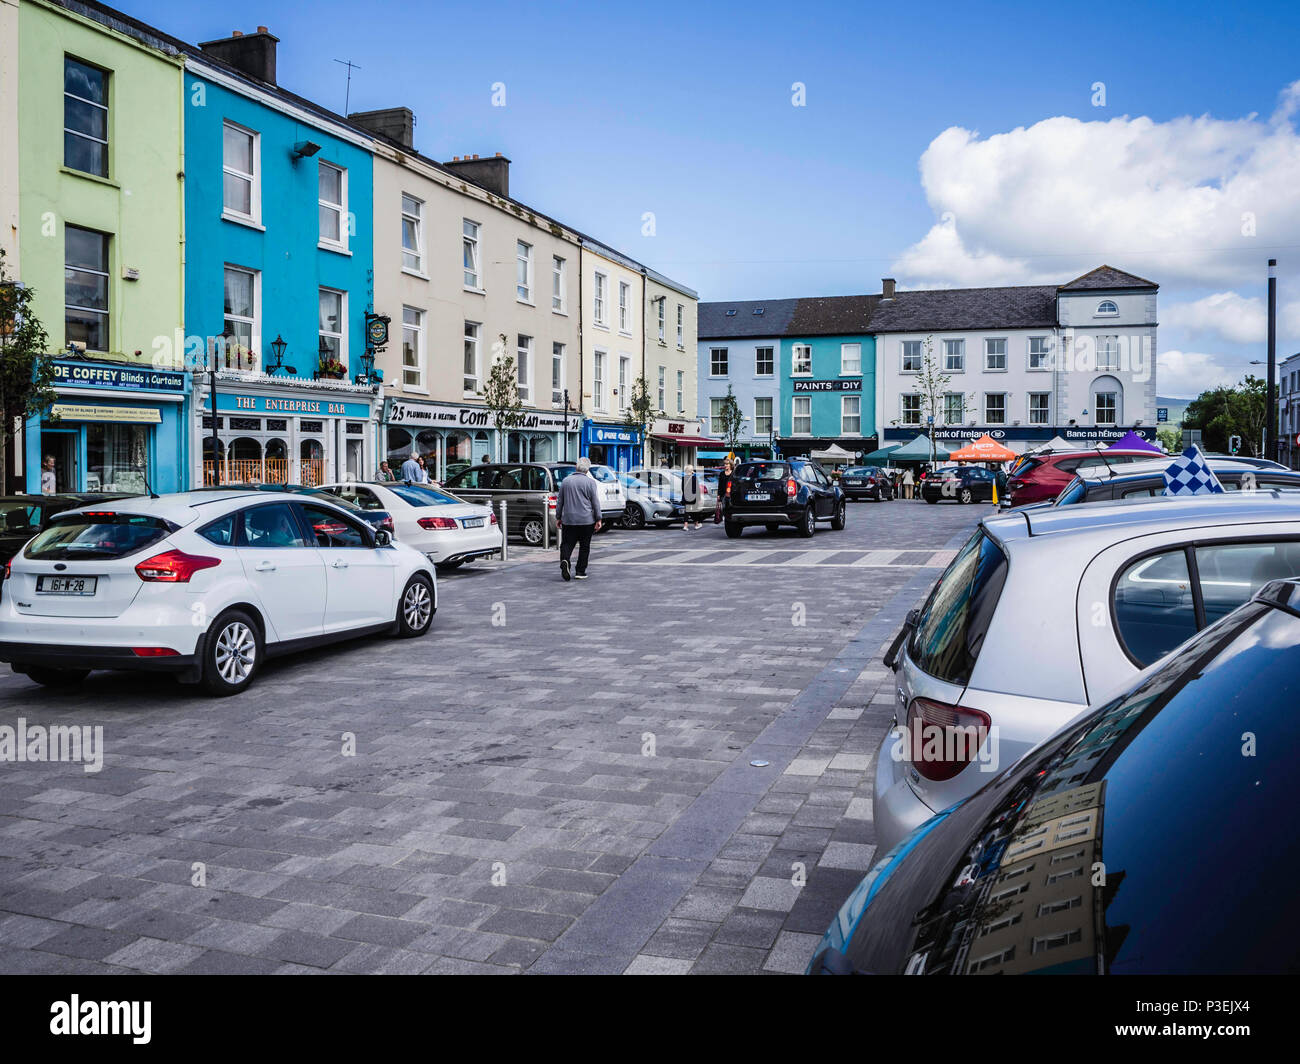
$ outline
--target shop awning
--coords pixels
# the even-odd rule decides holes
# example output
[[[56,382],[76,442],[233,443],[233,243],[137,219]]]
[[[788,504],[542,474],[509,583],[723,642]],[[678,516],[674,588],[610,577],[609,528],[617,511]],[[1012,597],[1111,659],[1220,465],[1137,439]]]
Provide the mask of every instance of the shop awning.
[[[697,448],[704,447],[716,449],[719,443],[717,439],[683,435],[651,434],[651,438],[663,441],[671,442],[680,447],[693,447]]]
[[[158,424],[162,421],[161,412],[158,408],[85,405],[54,403],[51,408],[52,413],[62,420],[127,423]]]

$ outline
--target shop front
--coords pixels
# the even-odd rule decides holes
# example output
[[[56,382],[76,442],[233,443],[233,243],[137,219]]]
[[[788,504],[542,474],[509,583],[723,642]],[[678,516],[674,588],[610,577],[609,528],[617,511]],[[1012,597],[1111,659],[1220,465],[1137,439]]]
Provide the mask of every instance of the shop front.
[[[43,465],[52,458],[56,491],[174,492],[184,489],[189,382],[185,373],[120,363],[70,359],[53,361],[55,400],[47,415],[28,420],[24,435],[24,466],[26,491],[40,494]]]
[[[372,388],[352,385],[287,387],[270,377],[218,375],[216,402],[216,462],[213,455],[213,420],[205,384],[201,402],[202,416],[195,419],[195,455],[202,455],[201,471],[195,473],[195,484],[282,483],[313,485],[348,479],[370,479],[378,462],[373,452]]]
[[[582,437],[582,454],[588,457],[593,464],[606,465],[623,472],[641,466],[644,451],[641,431],[624,425],[599,424],[588,419],[583,422]]]
[[[651,455],[651,465],[657,467],[683,468],[688,465],[698,465],[698,454],[699,450],[712,451],[718,448],[719,441],[704,435],[702,422],[698,420],[678,420],[658,419],[652,423],[650,435]]]
[[[401,464],[414,454],[424,456],[430,478],[441,482],[470,465],[493,461],[532,462],[571,461],[577,457],[580,416],[575,413],[568,416],[568,433],[564,414],[547,411],[522,411],[522,423],[507,430],[497,430],[492,412],[485,407],[419,402],[393,398],[387,401],[382,429],[386,457],[393,472],[399,476]]]

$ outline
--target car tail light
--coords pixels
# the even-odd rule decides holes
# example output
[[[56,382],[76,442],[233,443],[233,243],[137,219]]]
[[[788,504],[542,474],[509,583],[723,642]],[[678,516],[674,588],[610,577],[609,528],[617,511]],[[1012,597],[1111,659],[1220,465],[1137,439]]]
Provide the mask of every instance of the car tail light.
[[[788,498],[794,498],[797,494],[797,485],[795,479],[792,477],[786,481],[786,493]]]
[[[179,550],[171,550],[145,560],[134,567],[141,580],[148,582],[188,582],[194,573],[217,566],[221,563],[219,558],[191,555]]]
[[[456,519],[444,517],[423,517],[417,519],[417,524],[422,528],[429,530],[439,530],[454,529],[458,527]]]
[[[8,581],[11,577],[11,560],[5,563],[4,570],[3,579]]]
[[[726,495],[730,498],[732,485],[729,480],[726,487]]]
[[[495,511],[489,511],[489,525],[498,525],[498,520]]]
[[[391,516],[388,516],[381,520],[378,527],[383,530],[387,531],[391,534],[395,535],[395,525]]]
[[[870,478],[866,482],[867,486],[873,486],[877,483],[874,477]]]
[[[549,509],[556,509],[557,505],[557,494],[550,494],[547,498],[547,504]]]
[[[132,647],[132,651],[135,656],[144,658],[161,657],[178,656],[178,651],[174,649],[165,647]]]
[[[111,518],[116,516],[116,513],[111,511],[81,511],[79,516],[101,518]]]
[[[908,709],[908,740],[911,745],[906,756],[921,776],[928,780],[938,782],[952,779],[974,758],[987,736],[990,724],[990,716],[980,711],[923,698],[914,698]]]

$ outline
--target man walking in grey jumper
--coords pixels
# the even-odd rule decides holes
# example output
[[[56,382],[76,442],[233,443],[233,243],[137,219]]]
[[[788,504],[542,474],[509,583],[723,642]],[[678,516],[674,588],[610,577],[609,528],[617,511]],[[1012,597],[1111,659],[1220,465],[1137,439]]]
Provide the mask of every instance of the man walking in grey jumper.
[[[557,526],[561,532],[561,576],[567,582],[571,577],[570,560],[575,544],[579,547],[575,576],[579,579],[586,579],[592,533],[601,528],[601,505],[596,481],[589,475],[590,459],[584,456],[577,459],[577,471],[566,476],[560,485],[557,502]]]

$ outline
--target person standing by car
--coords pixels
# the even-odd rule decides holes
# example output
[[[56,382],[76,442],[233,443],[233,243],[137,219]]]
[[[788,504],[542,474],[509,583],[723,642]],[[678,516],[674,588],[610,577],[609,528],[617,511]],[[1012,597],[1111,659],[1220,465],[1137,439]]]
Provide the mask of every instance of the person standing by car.
[[[580,456],[576,463],[578,475],[565,477],[559,488],[556,507],[556,523],[561,535],[561,576],[567,582],[571,577],[570,561],[575,544],[579,547],[575,574],[578,579],[586,579],[592,535],[601,528],[601,501],[596,481],[589,475],[591,464],[588,456]]]
[[[684,470],[682,479],[683,499],[686,510],[683,530],[688,531],[702,527],[698,507],[700,496],[700,481],[692,465],[687,465]]]
[[[43,495],[54,495],[57,491],[55,464],[55,458],[51,455],[46,455],[43,461],[41,477],[41,490]]]
[[[396,477],[391,469],[387,460],[385,460],[380,463],[377,475],[378,482],[396,482]]]
[[[910,501],[914,496],[914,478],[912,470],[909,466],[904,472],[902,480],[905,498]]]
[[[714,523],[719,525],[722,521],[723,501],[727,494],[732,476],[733,466],[731,457],[727,456],[724,460],[718,480],[718,498],[715,506]]]
[[[401,469],[401,475],[403,480],[410,483],[420,483],[422,470],[418,458],[414,453],[403,462]]]

